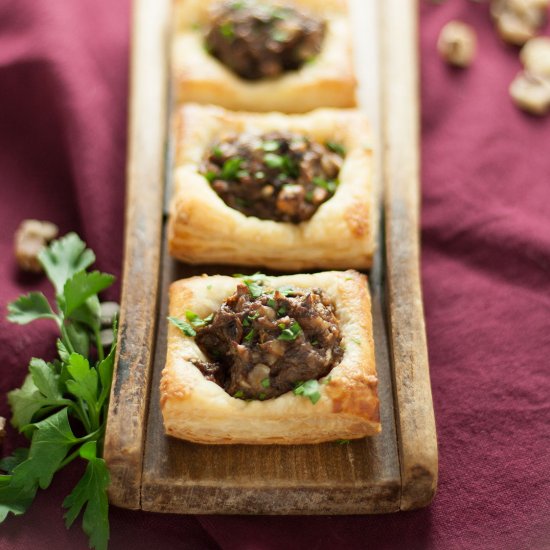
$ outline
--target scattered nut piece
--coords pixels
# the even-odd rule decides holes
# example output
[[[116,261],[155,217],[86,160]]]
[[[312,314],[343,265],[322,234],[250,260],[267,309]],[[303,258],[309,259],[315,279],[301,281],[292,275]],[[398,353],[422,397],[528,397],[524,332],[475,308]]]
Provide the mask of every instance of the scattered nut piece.
[[[527,72],[523,72],[518,74],[510,86],[510,94],[517,106],[526,111],[538,115],[544,115],[550,108],[550,79],[541,77]]]
[[[546,36],[541,36],[529,40],[521,50],[520,57],[526,71],[533,74],[543,77],[550,78],[550,37]]]
[[[477,40],[475,31],[471,26],[459,21],[449,21],[442,29],[439,35],[437,46],[440,56],[449,64],[459,67],[466,67],[470,65],[475,55]]]
[[[517,45],[523,45],[526,41],[535,36],[538,30],[546,23],[548,7],[550,3],[550,0],[491,0],[491,13],[496,25],[497,30],[502,39],[506,42]]]
[[[104,348],[108,348],[109,347],[113,344],[114,340],[114,334],[112,329],[104,329],[100,331],[100,336],[101,342]]]
[[[119,313],[120,307],[117,302],[111,302],[107,301],[100,304],[100,316],[101,326],[105,328],[112,327],[115,316]]]
[[[22,270],[36,272],[38,273],[42,271],[42,267],[38,259],[39,252],[52,240],[58,235],[58,227],[50,222],[31,220],[24,220],[19,227],[15,234],[15,255],[19,266]]]

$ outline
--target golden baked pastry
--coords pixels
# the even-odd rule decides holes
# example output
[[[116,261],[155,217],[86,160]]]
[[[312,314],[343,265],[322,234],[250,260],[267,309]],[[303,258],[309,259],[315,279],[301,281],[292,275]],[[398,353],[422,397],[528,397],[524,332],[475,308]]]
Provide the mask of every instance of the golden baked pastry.
[[[260,36],[251,51],[259,57],[250,59],[248,64],[241,59],[236,60],[233,68],[229,67],[207,50],[214,46],[207,44],[206,37],[213,19],[220,10],[220,2],[200,0],[179,0],[176,5],[176,29],[172,53],[172,62],[177,101],[220,105],[228,109],[256,111],[278,111],[292,113],[306,112],[322,106],[343,108],[356,106],[355,88],[356,80],[352,60],[351,35],[347,0],[296,0],[265,2],[256,2],[263,11],[274,9],[279,12],[287,6],[301,10],[322,22],[323,35],[319,51],[293,70],[281,72],[277,63],[270,63],[268,58],[271,54],[269,37]],[[231,22],[225,22],[221,27],[221,37],[227,40],[228,55],[243,55],[243,43],[251,36],[245,24],[244,38],[236,35]],[[297,26],[293,23],[275,31],[271,50],[281,49],[280,31],[294,33]],[[261,74],[250,74],[248,79],[235,72],[241,66],[241,73],[246,74],[246,65],[256,69],[264,65],[264,71],[276,73],[259,79]],[[311,45],[311,24],[303,42],[296,50],[309,53],[317,44]],[[226,11],[231,12],[231,6],[245,7],[254,1],[230,0],[226,5]],[[285,15],[273,19],[284,25]],[[293,44],[299,39],[291,35]],[[264,48],[263,53],[255,51]]]
[[[176,117],[176,153],[173,196],[171,202],[168,232],[169,249],[172,256],[189,263],[215,263],[260,266],[281,270],[368,268],[371,264],[375,246],[378,198],[373,185],[370,131],[365,115],[357,110],[319,109],[305,115],[286,115],[278,113],[259,114],[227,111],[219,107],[190,104],[180,109]],[[209,173],[204,171],[204,160],[213,144],[223,140],[224,134],[257,136],[270,135],[274,132],[288,133],[315,141],[315,151],[327,151],[319,144],[335,144],[346,150],[336,180],[324,195],[324,202],[315,205],[315,213],[299,224],[247,215],[226,203],[208,181]],[[304,192],[295,186],[283,185],[276,203],[286,210],[290,203],[279,200],[283,195],[296,190]],[[332,182],[314,176],[313,181],[326,187]],[[275,160],[285,160],[283,155],[275,155]],[[324,159],[320,158],[316,164],[323,165]],[[272,140],[262,145],[274,145]]]
[[[170,288],[170,315],[186,333],[171,324],[168,333],[167,358],[161,381],[161,406],[166,434],[199,443],[298,444],[364,437],[381,432],[369,293],[365,276],[353,271],[272,277],[254,277],[244,280],[221,275],[194,277],[174,282]],[[260,353],[264,363],[274,348],[268,346],[288,340],[283,357],[299,357],[314,353],[325,335],[334,346],[337,341],[340,351],[334,354],[334,365],[323,363],[323,375],[318,381],[311,379],[280,395],[275,394],[244,400],[254,394],[253,376],[256,370],[265,370],[260,386],[267,388],[288,374],[275,363],[270,368],[263,364],[251,364],[239,374],[240,391],[235,391],[235,363],[224,367],[225,384],[217,378],[215,361],[203,351],[205,342],[216,343],[210,353],[220,357],[228,330],[237,339],[228,346],[239,358],[249,353]],[[261,332],[276,312],[281,333],[278,338],[269,340],[269,330]],[[304,304],[311,304],[315,311],[324,311],[322,318],[304,312]],[[326,349],[321,349],[315,357],[320,358],[332,356]],[[327,320],[333,315],[337,318],[337,329]],[[210,323],[209,329],[191,328]],[[316,294],[323,294],[322,302],[313,298]],[[233,386],[233,396],[223,389]],[[196,342],[202,334],[201,347]],[[297,328],[297,319],[303,326]],[[299,303],[295,310],[292,303]]]

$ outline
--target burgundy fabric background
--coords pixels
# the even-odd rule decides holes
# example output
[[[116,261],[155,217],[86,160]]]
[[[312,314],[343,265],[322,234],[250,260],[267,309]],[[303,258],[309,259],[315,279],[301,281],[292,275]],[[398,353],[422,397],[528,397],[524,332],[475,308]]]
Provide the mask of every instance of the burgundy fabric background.
[[[451,0],[439,6],[423,2],[421,9],[423,163],[422,270],[434,399],[440,451],[440,479],[437,497],[430,508],[409,513],[368,517],[263,517],[167,516],[111,509],[111,549],[163,548],[249,550],[355,548],[402,549],[548,549],[550,540],[550,118],[537,119],[517,111],[508,99],[507,86],[520,67],[516,50],[500,43],[490,26],[487,6],[463,0]],[[18,273],[12,254],[12,234],[22,218],[51,219],[64,231],[77,230],[97,253],[99,268],[120,275],[122,241],[129,23],[129,0],[0,0],[0,308],[22,292],[48,286],[39,278]],[[76,465],[57,477],[50,490],[41,493],[26,516],[8,519],[0,528],[0,550],[85,549],[87,543],[79,527],[65,531],[60,504],[77,480],[81,469]],[[53,354],[53,331],[46,321],[24,328],[10,326],[0,315],[0,393],[21,384],[30,355],[47,357]],[[434,42],[443,23],[459,16],[478,29],[479,56],[468,71],[450,70],[438,60]],[[8,408],[2,396],[0,414],[8,416]],[[4,452],[12,450],[15,438],[9,437]]]

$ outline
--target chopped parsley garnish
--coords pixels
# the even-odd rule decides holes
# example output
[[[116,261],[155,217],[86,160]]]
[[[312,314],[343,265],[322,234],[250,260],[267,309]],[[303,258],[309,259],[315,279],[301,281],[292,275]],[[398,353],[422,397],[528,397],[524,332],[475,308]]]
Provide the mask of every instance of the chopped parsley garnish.
[[[240,170],[236,173],[236,177],[239,178],[246,178],[250,176],[250,173],[246,170]]]
[[[264,162],[269,168],[282,169],[284,164],[283,156],[272,153],[268,153],[264,155]]]
[[[326,143],[326,147],[333,152],[342,156],[342,157],[346,155],[346,151],[345,147],[341,144],[337,142],[331,141],[327,141]]]
[[[264,379],[261,382],[262,387],[266,388],[270,387],[270,380],[268,377]]]
[[[265,173],[261,171],[257,171],[254,175],[255,178],[257,179],[261,179],[265,178]]]
[[[251,329],[244,338],[245,341],[248,342],[249,342],[253,340],[255,334],[255,330],[253,329]]]
[[[271,38],[277,42],[284,42],[289,39],[289,34],[288,32],[281,29],[275,29],[269,34],[271,34]]]
[[[319,177],[314,177],[312,181],[316,185],[328,191],[329,193],[334,194],[338,186],[338,182],[333,180],[327,180],[323,178]]]
[[[168,320],[175,326],[179,329],[187,336],[192,337],[196,336],[196,332],[193,327],[189,323],[177,318],[173,317],[168,317]]]
[[[270,298],[269,300],[268,298],[267,305],[270,307],[274,309],[277,307],[277,301],[272,298]]]
[[[285,306],[281,306],[277,311],[278,315],[281,316],[282,316],[286,315],[286,311],[287,313]]]
[[[261,296],[263,292],[263,291],[262,287],[255,282],[253,281],[247,280],[243,280],[244,284],[247,286],[249,291],[253,298],[257,298]]]
[[[295,289],[292,287],[288,285],[286,286],[284,286],[277,289],[279,293],[280,293],[284,296],[287,296],[295,292]]]
[[[240,157],[233,157],[224,162],[221,173],[221,179],[228,180],[232,180],[236,179],[238,173],[244,160]]]
[[[218,146],[214,146],[212,150],[213,155],[218,158],[223,156],[223,154],[221,148]]]
[[[233,277],[243,279],[243,283],[247,286],[249,291],[253,298],[257,298],[261,296],[263,292],[262,285],[266,275],[260,273],[256,273],[250,276],[241,274],[234,274]]]
[[[212,322],[214,315],[213,313],[203,319],[195,313],[191,311],[187,310],[186,313],[186,317],[190,324],[195,328],[202,327]]]
[[[339,439],[335,441],[337,444],[342,445],[349,444],[350,442],[350,440],[348,439]]]
[[[242,390],[238,390],[233,396],[235,398],[241,399],[244,398],[244,392]]]
[[[209,181],[207,182],[211,183],[216,179],[218,178],[218,174],[216,172],[212,171],[207,171],[204,175],[204,177]]]
[[[287,155],[279,155],[271,152],[265,154],[263,159],[265,164],[270,168],[279,169],[288,176],[294,178],[298,177],[299,173],[299,168],[296,163],[292,158]]]
[[[361,340],[358,338],[354,337],[350,339],[356,344],[359,345],[361,345]]]
[[[314,346],[318,345],[318,340],[313,340],[310,342],[312,346]]]
[[[296,395],[300,395],[304,397],[309,398],[312,404],[316,404],[320,400],[321,396],[320,391],[319,384],[317,380],[309,380],[305,382],[299,382],[294,389],[293,392]]]
[[[305,195],[305,200],[310,203],[314,202],[313,201],[313,197],[314,195],[312,191],[307,191]]]
[[[266,398],[266,394],[262,392],[262,393],[259,394],[258,397],[259,400],[264,400]]]
[[[279,142],[275,140],[269,140],[262,143],[262,147],[263,151],[268,152],[274,152],[278,150],[280,146]]]
[[[288,328],[282,328],[287,326],[283,323],[279,323],[279,328],[283,329],[281,333],[278,338],[279,340],[288,341],[294,341],[302,331],[301,327],[296,321]]]
[[[228,39],[232,39],[233,38],[235,34],[233,24],[228,21],[223,23],[220,27],[220,31],[224,38]]]

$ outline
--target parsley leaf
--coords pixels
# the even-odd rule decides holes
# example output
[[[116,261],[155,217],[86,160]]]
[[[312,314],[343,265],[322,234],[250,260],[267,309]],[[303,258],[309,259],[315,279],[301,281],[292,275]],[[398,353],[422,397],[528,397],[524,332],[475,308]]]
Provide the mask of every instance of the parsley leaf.
[[[49,486],[56,471],[72,446],[80,441],[74,435],[69,424],[67,407],[38,423],[31,425],[35,430],[32,437],[28,458],[13,469],[13,482],[29,487],[36,483],[43,489]]]
[[[293,391],[294,395],[300,395],[304,397],[309,398],[312,404],[316,404],[320,400],[321,396],[320,391],[320,387],[318,381],[313,379],[305,382],[301,382],[297,385]]]
[[[346,155],[346,151],[345,147],[341,144],[337,142],[331,141],[327,141],[325,144],[328,149],[333,152],[343,157]]]
[[[275,140],[268,140],[262,143],[262,147],[263,151],[268,152],[273,152],[278,150],[280,146],[279,142]]]
[[[244,338],[245,341],[249,342],[253,340],[255,333],[254,329],[251,329]]]
[[[319,177],[314,177],[312,181],[315,185],[320,187],[332,194],[334,194],[338,186],[338,182],[333,180],[327,180],[323,178]]]
[[[83,521],[83,530],[89,537],[91,547],[100,550],[106,550],[109,538],[108,505],[106,490],[110,481],[109,473],[105,461],[97,456],[97,445],[95,441],[90,441],[81,446],[78,454],[88,462],[85,473],[73,490],[64,500],[63,507],[67,509],[65,516],[66,527],[69,528],[74,522],[84,506]]]
[[[289,328],[284,328],[278,338],[279,340],[290,341],[294,341],[302,331],[301,327],[298,322],[295,321]],[[279,328],[287,327],[284,323],[280,323]]]
[[[114,281],[114,277],[110,275],[101,273],[97,271],[89,273],[82,271],[75,274],[65,282],[63,293],[64,299],[64,312],[66,316],[70,316],[76,309],[84,304],[87,299],[97,294],[111,285]]]
[[[9,473],[10,475],[17,466],[28,458],[29,450],[28,448],[16,448],[11,456],[3,458],[0,462],[0,469],[5,472]]]
[[[270,387],[270,378],[268,377],[264,379],[261,382],[262,387],[266,388]]]
[[[189,322],[192,326],[197,328],[205,326],[211,323],[213,319],[214,315],[212,314],[203,319],[198,315],[190,310],[186,310],[186,317]]]
[[[43,267],[49,280],[54,284],[57,294],[62,294],[66,282],[75,274],[88,268],[95,260],[95,255],[75,233],[69,233],[64,237],[51,243],[50,246],[42,250],[39,255],[39,260]]]
[[[196,332],[192,326],[188,323],[177,318],[173,317],[166,318],[175,326],[183,332],[187,336],[192,337],[196,336]]]
[[[52,319],[56,318],[45,296],[40,292],[32,292],[27,295],[22,296],[8,305],[8,320],[15,323],[23,325],[31,322],[37,319],[43,319],[47,318]]]
[[[240,171],[241,165],[244,161],[244,159],[237,157],[233,157],[224,162],[221,173],[221,179],[228,180],[233,180],[237,178],[237,173]]]

